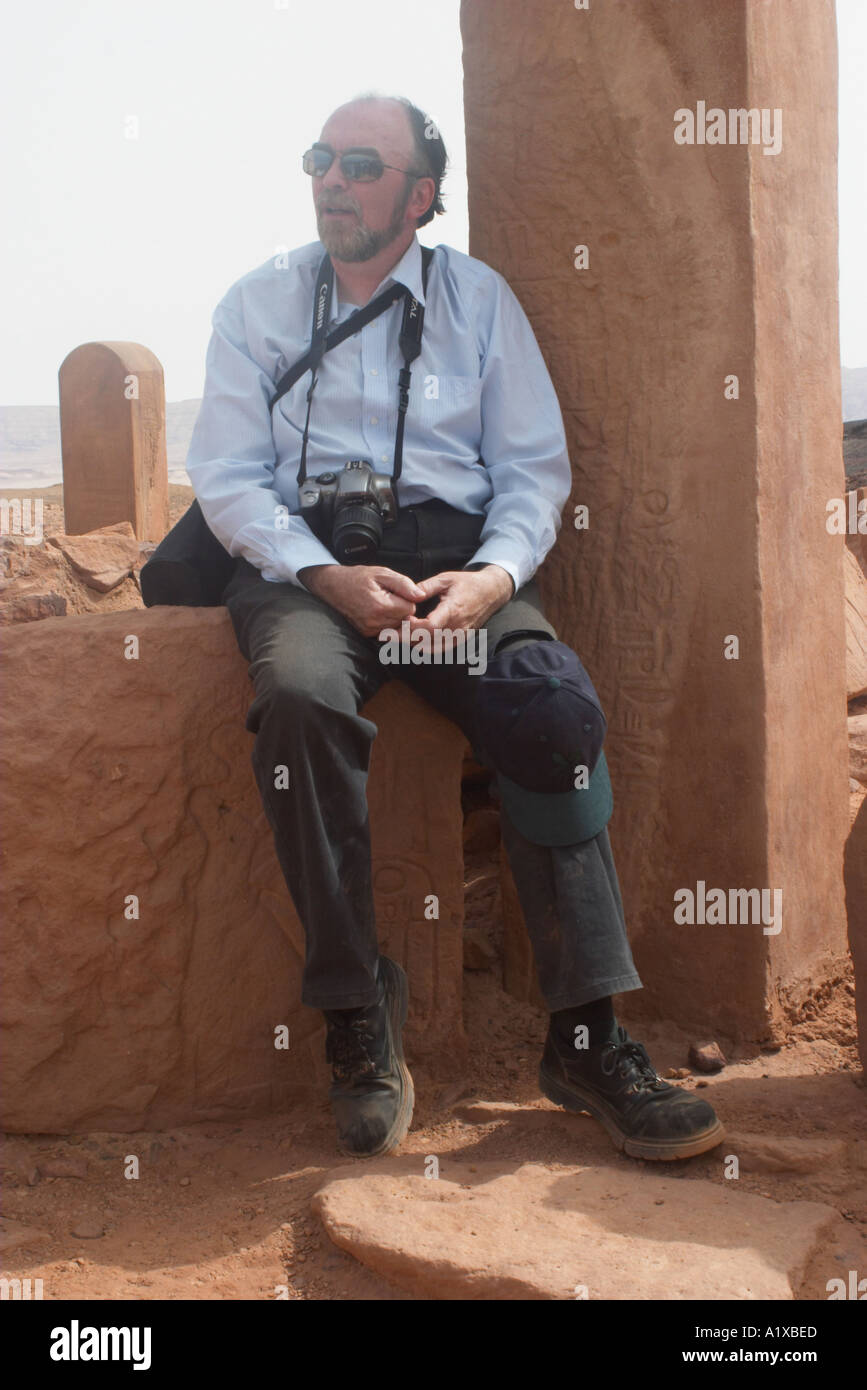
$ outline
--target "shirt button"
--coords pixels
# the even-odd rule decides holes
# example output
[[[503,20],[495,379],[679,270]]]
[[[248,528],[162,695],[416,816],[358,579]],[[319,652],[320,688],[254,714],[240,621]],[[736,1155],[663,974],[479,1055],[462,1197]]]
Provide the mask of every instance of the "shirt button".
[[[387,462],[388,460],[388,454],[384,452],[381,456],[381,458],[383,462]]]
[[[374,376],[378,375],[378,369],[372,368],[370,374]]]
[[[375,425],[379,424],[378,417],[374,416],[370,418],[370,424]]]

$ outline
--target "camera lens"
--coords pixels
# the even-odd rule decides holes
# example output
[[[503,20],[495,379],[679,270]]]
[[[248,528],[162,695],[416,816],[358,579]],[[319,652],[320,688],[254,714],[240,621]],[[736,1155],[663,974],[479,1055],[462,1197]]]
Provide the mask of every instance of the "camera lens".
[[[334,521],[332,549],[335,556],[341,564],[372,564],[376,562],[383,531],[383,523],[379,509],[374,505],[361,503],[344,505],[338,511]]]

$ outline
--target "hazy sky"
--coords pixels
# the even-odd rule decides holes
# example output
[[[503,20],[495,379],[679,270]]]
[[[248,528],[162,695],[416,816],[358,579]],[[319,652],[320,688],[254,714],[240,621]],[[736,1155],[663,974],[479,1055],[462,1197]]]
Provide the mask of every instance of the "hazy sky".
[[[151,347],[163,364],[169,401],[201,395],[211,313],[230,283],[280,248],[316,239],[309,180],[300,170],[300,156],[333,108],[362,89],[404,93],[432,115],[442,130],[452,161],[446,185],[448,213],[423,230],[420,240],[468,249],[458,0],[148,0],[143,6],[104,0],[44,0],[7,9],[0,86],[0,116],[6,137],[2,165],[6,242],[0,270],[4,328],[0,353],[0,405],[57,403],[57,368],[70,349],[93,338],[134,340]],[[842,361],[849,366],[867,365],[867,269],[863,252],[867,211],[863,164],[867,130],[867,0],[837,0],[841,59],[840,181]],[[138,139],[127,138],[131,117],[138,121]]]

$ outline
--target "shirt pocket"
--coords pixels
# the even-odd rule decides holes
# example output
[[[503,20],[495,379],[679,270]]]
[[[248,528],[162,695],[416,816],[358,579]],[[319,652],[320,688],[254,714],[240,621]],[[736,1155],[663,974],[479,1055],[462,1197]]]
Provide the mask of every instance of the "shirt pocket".
[[[481,378],[440,373],[427,373],[419,377],[419,389],[414,403],[419,423],[426,429],[459,437],[466,441],[480,433],[481,419]]]

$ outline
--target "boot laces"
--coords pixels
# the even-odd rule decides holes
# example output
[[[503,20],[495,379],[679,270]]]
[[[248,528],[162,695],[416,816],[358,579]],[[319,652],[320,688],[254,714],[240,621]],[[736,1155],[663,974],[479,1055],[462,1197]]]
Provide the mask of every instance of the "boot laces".
[[[646,1090],[665,1089],[665,1084],[657,1074],[643,1045],[628,1038],[617,1043],[610,1042],[604,1045],[601,1061],[602,1072],[610,1076],[617,1069],[623,1078],[631,1082],[631,1089],[637,1092]]]
[[[333,1066],[335,1076],[342,1078],[374,1072],[376,1067],[368,1045],[375,1043],[375,1035],[370,1026],[370,1020],[362,1013],[354,1018],[343,1018],[331,1014],[327,1015],[329,1025],[326,1041],[326,1061]]]

